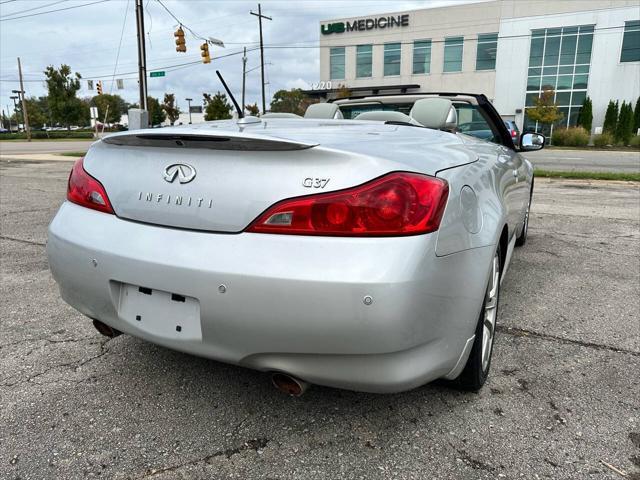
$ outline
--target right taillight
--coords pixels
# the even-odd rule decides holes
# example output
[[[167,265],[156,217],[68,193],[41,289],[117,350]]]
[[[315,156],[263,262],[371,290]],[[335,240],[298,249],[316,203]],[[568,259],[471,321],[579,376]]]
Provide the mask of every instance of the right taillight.
[[[114,214],[113,210],[106,192],[104,188],[100,182],[85,171],[83,165],[83,159],[81,158],[74,163],[68,182],[67,199],[72,202],[85,207],[100,211],[105,213]]]
[[[246,231],[256,233],[339,236],[396,236],[422,234],[436,231],[439,227],[448,195],[448,185],[446,181],[426,175],[404,172],[394,172],[359,186],[339,191],[305,196],[282,201],[269,208],[248,227]]]

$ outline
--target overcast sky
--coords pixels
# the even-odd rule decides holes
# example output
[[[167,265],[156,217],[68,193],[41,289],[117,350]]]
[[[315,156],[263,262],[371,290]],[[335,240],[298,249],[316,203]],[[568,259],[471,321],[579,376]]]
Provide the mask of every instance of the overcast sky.
[[[102,79],[105,93],[114,92],[131,102],[138,102],[135,0],[107,0],[91,5],[39,15],[33,14],[91,3],[98,0],[0,0],[0,100],[2,109],[13,108],[10,91],[19,89],[16,57],[21,58],[27,96],[46,95],[43,70],[49,65],[67,64],[86,79]],[[257,9],[257,2],[238,0],[162,0],[169,10],[185,25],[201,36],[221,39],[227,48],[212,47],[210,56],[231,55],[206,65],[200,63],[172,70],[168,67],[200,59],[199,45],[203,43],[186,32],[187,54],[175,52],[173,32],[179,24],[156,0],[145,0],[145,23],[148,70],[167,70],[166,78],[148,78],[148,94],[161,99],[165,92],[174,93],[183,111],[187,105],[183,98],[192,97],[196,104],[202,100],[202,93],[223,90],[215,75],[216,68],[220,69],[232,90],[239,97],[242,67],[241,53],[243,45],[252,50],[248,55],[247,69],[259,66],[258,33],[257,18],[248,13]],[[319,78],[319,20],[372,14],[469,2],[465,0],[382,0],[261,0],[263,12],[274,20],[264,22],[265,55],[268,105],[271,94],[282,88],[307,87]],[[247,75],[247,103],[260,102],[260,73],[258,68]],[[110,80],[115,68],[115,79],[124,78],[124,90],[118,90]],[[79,97],[93,96],[96,92],[87,90],[87,82],[83,80]],[[268,48],[276,45],[299,48]],[[122,43],[116,68],[121,33]]]

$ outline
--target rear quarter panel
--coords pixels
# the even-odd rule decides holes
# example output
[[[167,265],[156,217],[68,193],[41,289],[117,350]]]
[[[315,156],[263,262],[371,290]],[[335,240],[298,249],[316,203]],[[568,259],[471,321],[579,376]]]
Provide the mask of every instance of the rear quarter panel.
[[[438,233],[438,240],[436,246],[436,255],[442,256],[469,249],[493,245],[498,243],[503,226],[507,223],[507,210],[505,202],[503,177],[510,172],[503,163],[496,161],[502,147],[485,142],[476,142],[469,146],[479,159],[473,163],[441,171],[437,176],[449,181],[449,197]]]

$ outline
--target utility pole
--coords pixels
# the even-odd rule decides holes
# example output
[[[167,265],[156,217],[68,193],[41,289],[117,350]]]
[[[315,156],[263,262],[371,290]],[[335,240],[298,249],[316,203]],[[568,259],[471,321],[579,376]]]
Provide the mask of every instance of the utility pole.
[[[27,135],[27,141],[31,142],[31,133],[29,125],[27,108],[26,105],[25,93],[23,83],[23,79],[21,67],[21,62],[19,56],[17,59],[18,65],[20,84],[20,93],[22,101],[22,109],[25,128]]]
[[[246,52],[246,47],[244,47],[242,60],[243,64],[242,85],[242,91],[241,100],[242,104],[241,107],[244,113],[245,107],[245,96],[246,74],[246,65],[247,61]]]
[[[186,98],[184,99],[188,102],[189,118],[189,124],[192,124],[191,109],[191,101],[194,99],[190,98]]]
[[[261,14],[261,6],[262,5],[258,4],[258,13],[250,12],[250,14],[258,17],[259,21],[260,46],[261,60],[261,73],[262,107],[262,111],[263,115],[266,111],[265,94],[264,62],[264,49],[263,42],[262,23],[262,19],[265,18],[271,21],[272,18]]]
[[[147,100],[146,55],[144,32],[143,0],[136,0],[137,39],[138,41],[138,55],[139,77],[140,101],[140,109],[144,110],[148,110]]]

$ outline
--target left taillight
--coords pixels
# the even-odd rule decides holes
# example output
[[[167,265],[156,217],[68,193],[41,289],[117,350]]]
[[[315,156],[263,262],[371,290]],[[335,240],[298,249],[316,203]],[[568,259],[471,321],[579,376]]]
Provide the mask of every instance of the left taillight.
[[[96,179],[87,173],[83,166],[83,157],[75,162],[70,175],[68,182],[67,198],[69,201],[84,207],[100,211],[105,213],[114,214],[114,212],[106,192],[102,184]]]

